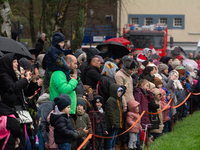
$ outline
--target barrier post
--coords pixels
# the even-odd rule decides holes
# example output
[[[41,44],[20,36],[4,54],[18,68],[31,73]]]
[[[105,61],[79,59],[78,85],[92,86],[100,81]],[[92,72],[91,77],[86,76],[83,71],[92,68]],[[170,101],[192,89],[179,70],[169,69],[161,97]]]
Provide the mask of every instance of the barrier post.
[[[173,93],[174,95],[173,90],[172,88],[172,95],[171,93],[172,97],[171,105],[172,113],[172,128],[174,132],[174,121],[173,108]]]
[[[191,116],[192,118],[193,110],[193,87],[191,85]]]
[[[92,113],[92,115],[93,121],[92,119],[93,127],[93,150],[95,150],[95,119],[94,115],[96,115],[93,113],[97,112],[95,113],[99,113],[100,120],[98,121],[96,117],[96,122],[99,123],[101,122],[101,113],[98,111],[94,111],[94,107],[93,110],[89,112],[89,118],[91,113]]]

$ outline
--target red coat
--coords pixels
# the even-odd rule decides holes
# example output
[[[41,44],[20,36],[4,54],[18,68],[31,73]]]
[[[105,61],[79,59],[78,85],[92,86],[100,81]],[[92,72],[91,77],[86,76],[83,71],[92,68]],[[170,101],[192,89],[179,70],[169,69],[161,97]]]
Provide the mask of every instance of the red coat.
[[[126,117],[125,128],[126,130],[130,128],[137,120],[140,116],[139,111],[136,110],[136,108],[139,104],[137,101],[133,100],[132,100],[128,102],[128,108],[129,112],[128,112]],[[128,132],[140,133],[139,132],[139,130],[143,129],[142,128],[140,124],[142,122],[139,120]]]

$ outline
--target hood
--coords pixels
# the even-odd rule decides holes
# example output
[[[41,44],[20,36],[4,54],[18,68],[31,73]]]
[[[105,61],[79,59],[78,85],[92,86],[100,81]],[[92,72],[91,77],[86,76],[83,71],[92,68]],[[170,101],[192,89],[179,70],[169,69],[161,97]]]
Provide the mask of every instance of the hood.
[[[5,72],[14,78],[17,79],[16,75],[13,69],[13,60],[15,56],[15,54],[13,53],[8,53],[10,54],[5,54],[4,56],[0,58],[0,70],[1,74],[3,72]]]
[[[108,60],[105,64],[101,74],[103,74],[113,79],[115,79],[115,75],[116,69],[118,69],[117,65],[116,65],[113,63],[109,61]]]
[[[169,77],[172,75],[178,76],[176,77],[179,78],[179,74],[178,71],[174,70],[173,70],[169,72]]]
[[[128,102],[128,110],[135,113],[138,113],[140,111],[136,111],[136,108],[139,104],[140,106],[140,103],[134,100],[132,100]]]
[[[154,96],[154,99],[157,100],[159,99],[156,99],[156,96],[162,93],[161,92],[158,88],[155,88],[154,93],[153,91]]]
[[[83,50],[81,49],[77,49],[75,54],[74,55],[77,59],[83,52]]]
[[[50,122],[53,127],[55,126],[55,122],[62,116],[67,117],[68,119],[68,115],[62,112],[54,112],[56,113],[52,113],[50,117]]]
[[[110,87],[110,96],[115,97],[113,98],[119,99],[119,97],[117,95],[118,88],[121,86],[118,84],[112,84]],[[122,93],[122,95],[123,95],[123,94]]]
[[[177,69],[175,70],[185,70],[185,67],[181,66],[179,66],[175,68]]]
[[[191,64],[187,64],[185,68],[186,71],[190,72],[194,72],[194,66]]]
[[[37,60],[39,67],[42,67],[43,57],[44,59],[45,54],[39,54],[37,58]]]
[[[161,101],[165,101],[166,99],[165,100],[163,96],[165,96],[163,95],[167,93],[161,88],[159,89],[161,93],[161,98],[160,99]]]
[[[10,108],[10,107],[5,104],[1,102],[0,103],[0,114],[2,115],[6,115],[15,114],[16,115],[15,111]]]
[[[58,43],[64,41],[65,39],[64,35],[62,33],[58,32],[54,34],[52,40],[52,45],[55,47],[60,49],[60,45],[59,47]]]
[[[144,48],[143,50],[143,54],[146,55],[144,56],[148,58],[148,51],[150,51],[152,50],[148,48]]]
[[[135,88],[134,87],[133,94],[135,93],[139,93],[140,92],[144,93],[142,88],[138,86]]]
[[[156,69],[156,73],[154,74],[158,74],[158,67],[153,63],[152,63],[147,66],[155,67]]]

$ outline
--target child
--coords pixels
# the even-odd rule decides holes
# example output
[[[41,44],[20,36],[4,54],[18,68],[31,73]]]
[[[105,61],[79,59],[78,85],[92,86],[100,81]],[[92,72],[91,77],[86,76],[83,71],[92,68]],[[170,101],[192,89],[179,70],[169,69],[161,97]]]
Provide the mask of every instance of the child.
[[[51,114],[50,119],[50,124],[55,128],[54,131],[54,135],[55,143],[58,144],[59,149],[65,150],[69,150],[71,149],[71,145],[70,143],[72,142],[73,138],[77,138],[79,135],[79,131],[73,128],[72,124],[70,120],[70,114],[69,116],[71,101],[70,97],[66,94],[59,94],[61,95],[57,96],[54,100],[60,112],[56,112]]]
[[[150,115],[151,117],[158,116],[152,119],[154,123],[156,123],[158,127],[157,129],[152,129],[151,132],[154,137],[154,139],[158,138],[162,133],[163,129],[163,118],[162,113],[157,114],[159,115]],[[156,88],[153,94],[154,94],[154,97],[155,103],[159,105],[159,108],[157,110],[158,113],[161,109],[160,101],[161,97],[161,91],[157,88]]]
[[[140,106],[139,111],[140,116],[142,112],[145,111],[149,111],[148,107],[148,103],[150,103],[153,99],[153,94],[150,92],[149,87],[149,81],[145,79],[143,79],[139,81],[137,86],[134,90],[133,93],[136,101],[140,103],[139,108]],[[151,128],[149,117],[149,114],[146,113],[142,116],[141,121],[142,129],[145,129],[145,124],[148,124],[148,128]],[[148,130],[148,136],[151,137],[150,133],[149,131],[151,130]],[[149,141],[150,143],[152,142],[149,137]]]
[[[171,108],[168,114],[168,117],[171,119],[169,120],[167,125],[169,126],[167,127],[166,127],[168,132],[171,132],[172,130],[172,110]],[[166,103],[168,104],[171,99],[172,98],[171,93],[169,90],[166,94]],[[168,105],[171,106],[171,105],[172,104]]]
[[[64,50],[65,45],[64,42],[65,38],[63,34],[59,32],[58,32],[54,34],[52,39],[52,43],[51,47],[47,50],[45,57],[46,64],[48,69],[53,72],[54,71],[60,70],[64,72],[66,76],[68,81],[71,79],[69,75],[69,69],[67,64],[63,57],[64,56],[64,52],[65,48]]]
[[[136,121],[139,117],[140,116],[139,113],[139,105],[140,105],[137,101],[133,100],[132,100],[128,102],[128,108],[129,112],[127,113],[125,125],[126,130],[130,128]],[[140,120],[128,131],[129,133],[129,137],[128,148],[131,150],[135,149],[136,148],[137,148],[136,144],[137,140],[137,135],[142,128],[142,126],[140,124],[141,121]]]
[[[154,83],[156,87],[157,88],[161,88],[163,86],[163,82],[161,81],[162,80],[157,77],[154,78]]]
[[[179,74],[176,70],[172,70],[169,74],[170,79],[173,75],[174,77],[174,81],[173,79],[174,83],[173,82],[174,85],[175,90],[183,90],[183,88],[179,80],[178,81],[179,75]]]
[[[103,98],[101,96],[97,95],[95,97],[94,95],[93,106],[93,107],[95,111],[99,111],[101,114],[101,122],[100,119],[100,114],[96,112],[94,113],[95,115],[94,114],[95,128],[95,135],[104,136],[108,134],[107,129],[105,118],[105,113],[102,107],[103,102]],[[97,150],[101,150],[103,149],[102,144],[102,140],[104,139],[95,137],[95,149]],[[92,122],[92,120],[93,118],[91,114],[90,118]]]
[[[112,84],[110,87],[110,96],[108,100],[106,102],[105,109],[106,121],[108,129],[108,135],[109,137],[116,136],[119,128],[122,128],[123,121],[122,120],[122,97],[124,94],[126,90],[126,88],[125,86],[121,86],[118,84]],[[107,139],[107,148],[108,150],[112,150],[116,148],[115,147],[116,137],[111,138]]]
[[[167,107],[162,113],[163,118],[163,122],[164,126],[163,133],[167,133],[168,127],[169,124],[170,126],[171,122],[169,121],[171,121],[169,116],[170,110],[170,106],[167,106]],[[161,109],[164,109],[165,108],[167,104],[166,101],[166,92],[161,88],[160,87],[161,95],[160,102],[161,106]]]

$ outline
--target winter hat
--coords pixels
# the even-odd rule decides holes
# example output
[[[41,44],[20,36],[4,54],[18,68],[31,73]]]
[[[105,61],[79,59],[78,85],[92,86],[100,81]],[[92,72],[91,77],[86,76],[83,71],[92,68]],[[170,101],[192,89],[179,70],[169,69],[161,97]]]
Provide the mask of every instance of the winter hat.
[[[122,67],[127,74],[129,71],[129,69],[132,69],[136,67],[136,66],[135,62],[131,59],[130,58],[128,59],[123,63]]]
[[[102,96],[98,95],[96,95],[95,97],[94,95],[94,99],[95,105],[98,101],[99,102],[103,104],[103,100],[104,101]]]
[[[154,79],[154,83],[156,87],[160,84],[164,84],[163,83],[160,78],[156,77]]]
[[[84,110],[85,108],[85,103],[83,101],[79,101],[78,99],[77,104],[78,105],[79,104],[83,106]]]
[[[77,49],[74,55],[77,59],[83,52],[83,50],[81,49]]]
[[[172,60],[172,57],[166,57],[165,62],[163,63],[168,64],[168,62],[171,58]]]
[[[140,54],[138,54],[137,57],[137,61],[139,62],[143,62],[147,60],[147,59],[144,55]]]
[[[117,67],[118,69],[117,65],[116,65],[113,63],[109,61],[108,60],[105,64],[101,74],[105,75],[113,79],[115,79],[115,74]]]
[[[149,87],[150,90],[154,88],[155,88],[155,84],[151,82],[149,82],[150,86]]]
[[[169,91],[164,87],[161,88],[167,93]]]
[[[177,69],[175,68],[181,65],[179,60],[177,59],[175,59],[172,63],[172,65],[171,63],[172,68]]]
[[[31,69],[32,71],[33,67],[34,66],[32,66],[30,61],[26,58],[21,58],[19,61],[19,65],[24,69]]]
[[[97,57],[102,65],[104,62],[103,58],[99,55],[95,55],[95,57]]]
[[[58,44],[59,43],[65,40],[65,39],[64,35],[60,32],[56,32],[53,36],[52,40],[52,44],[53,46],[57,46]]]
[[[160,63],[158,68],[160,72],[161,72],[169,67],[165,64],[162,64]]]
[[[190,75],[190,74],[187,70],[186,72],[186,77],[189,77]]]
[[[14,108],[16,100],[16,95],[15,95],[13,90],[11,88],[9,89],[8,90],[3,96],[2,99],[2,103],[3,103],[10,107],[10,108]]]
[[[171,77],[173,75],[177,76],[177,78],[179,78],[179,74],[178,71],[174,70],[173,70],[169,72],[169,77]]]
[[[156,87],[153,93],[154,95],[154,99],[156,99],[156,96],[160,94],[161,96],[161,91],[157,88]]]
[[[178,55],[177,54],[176,59],[180,60],[184,58],[180,55]]]
[[[60,111],[61,111],[67,107],[67,106],[71,105],[71,98],[66,94],[63,93],[59,95],[55,98],[54,99],[55,103],[57,106],[59,110]]]

